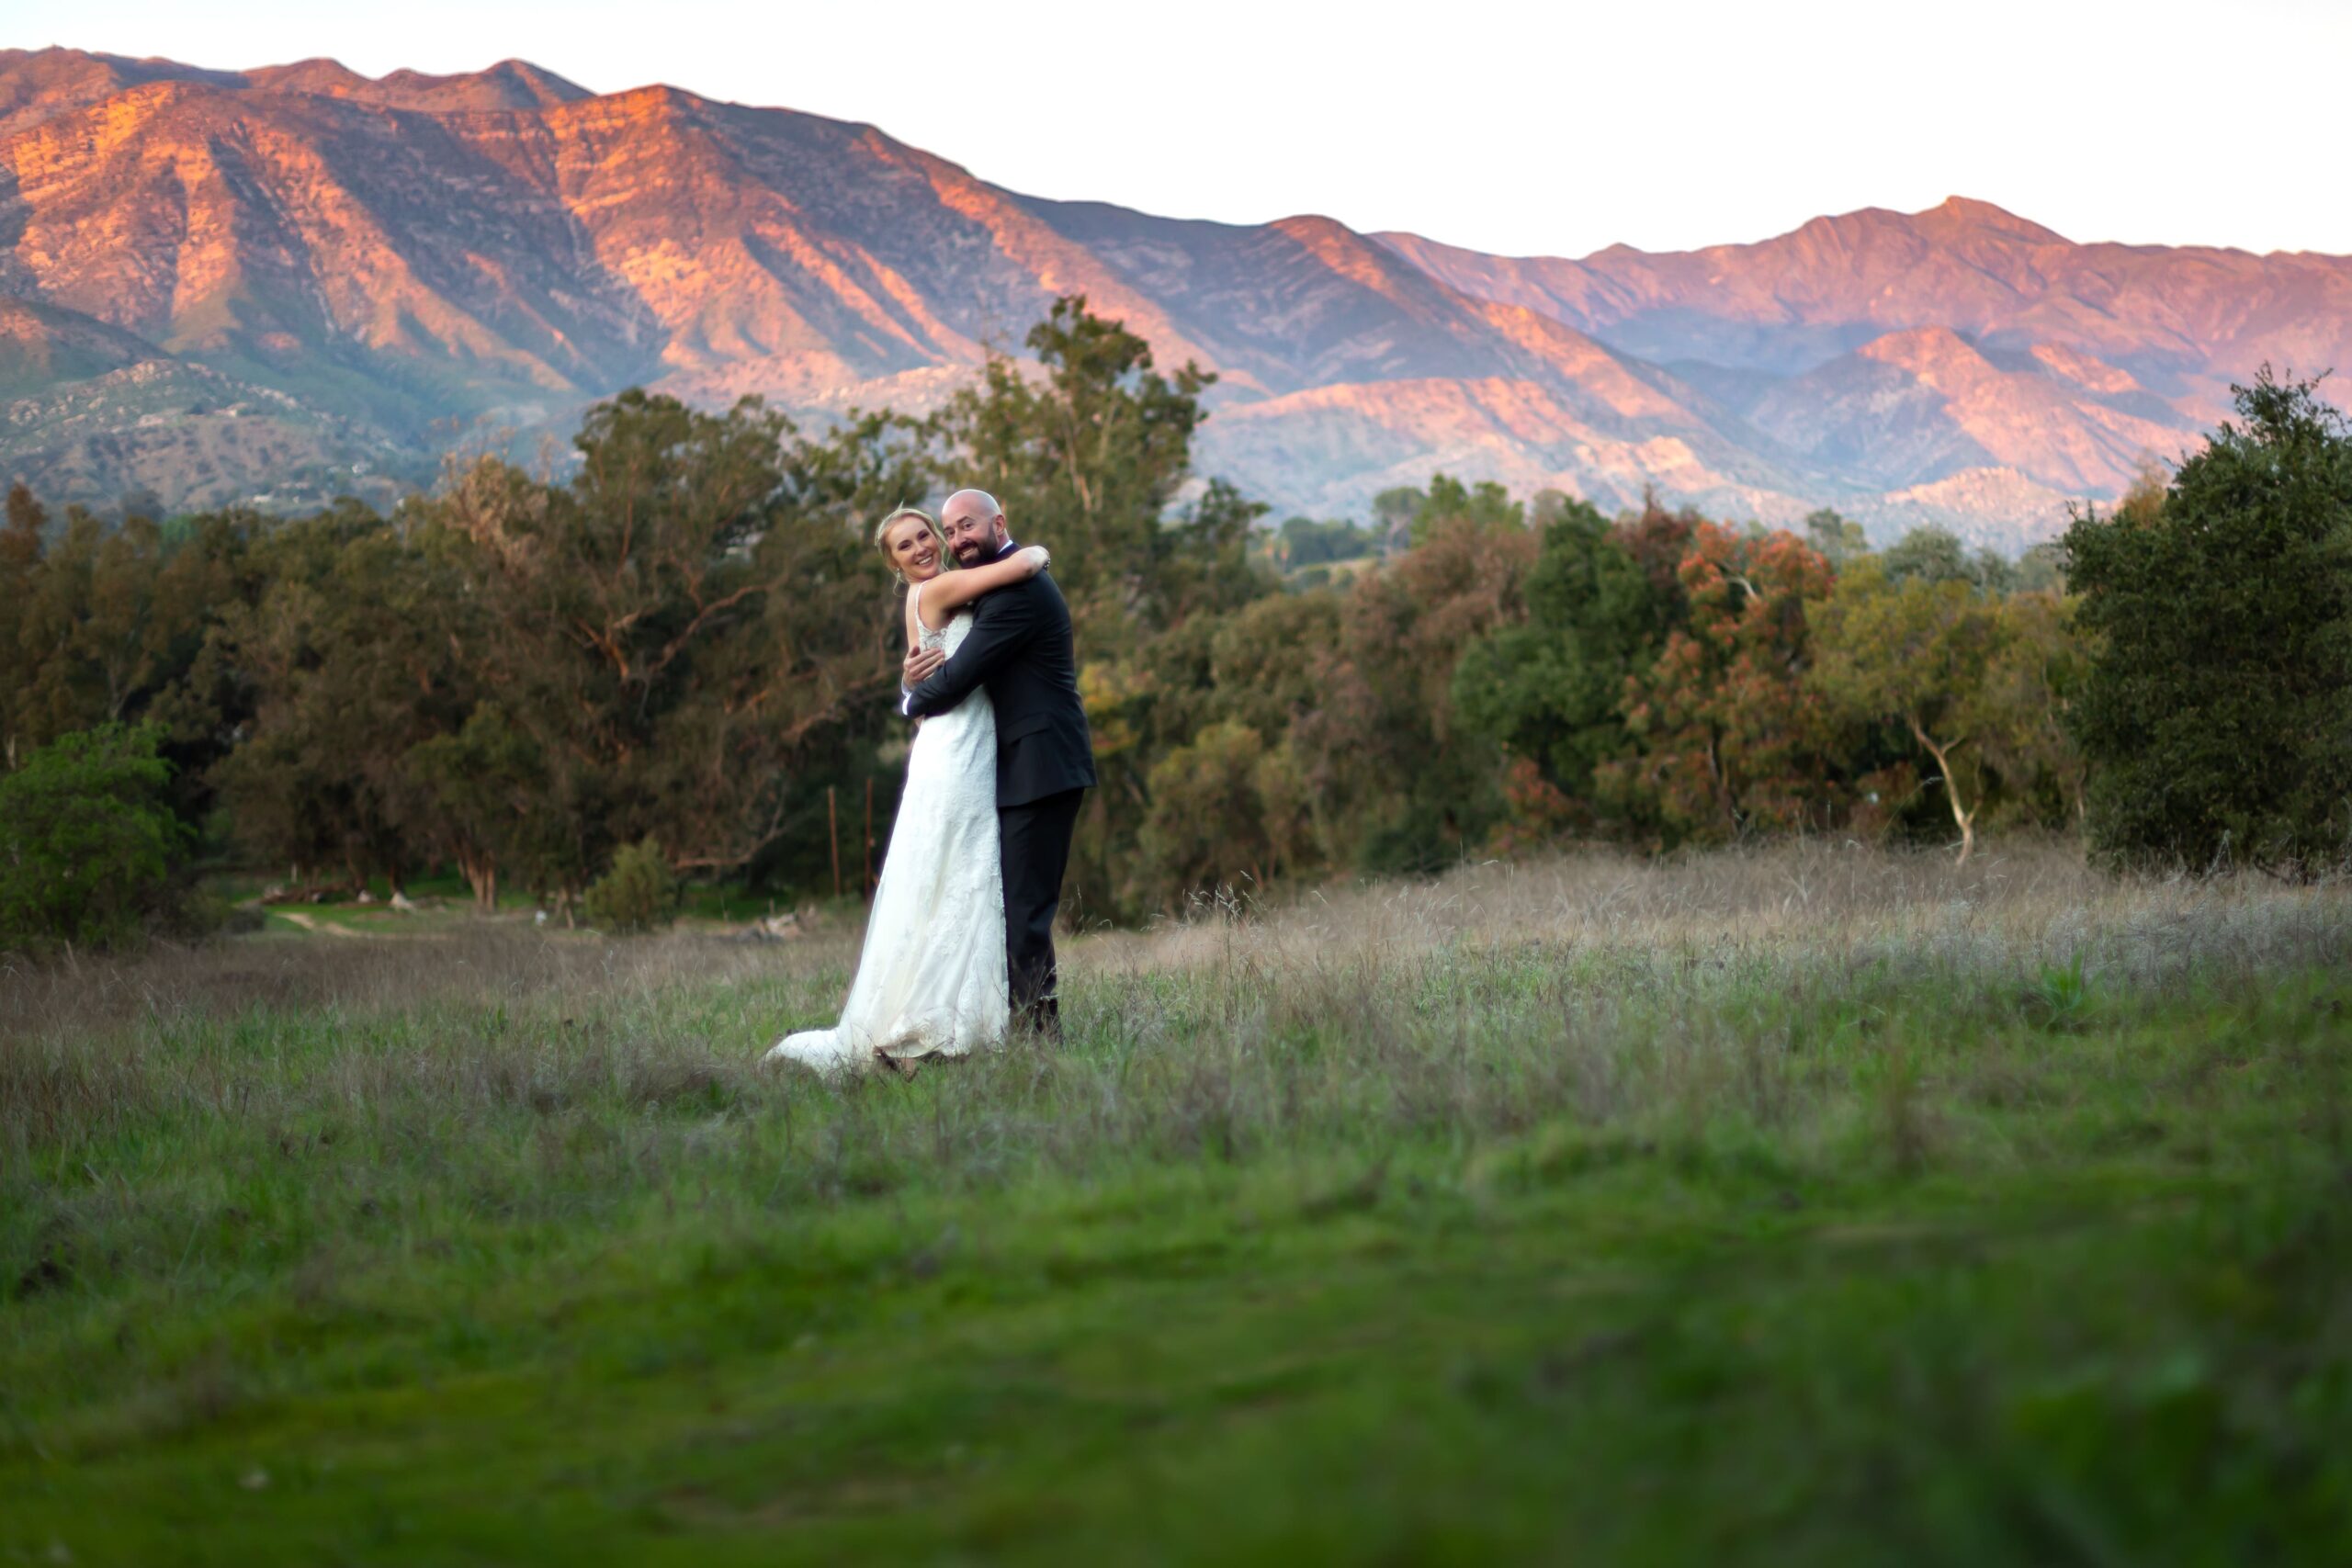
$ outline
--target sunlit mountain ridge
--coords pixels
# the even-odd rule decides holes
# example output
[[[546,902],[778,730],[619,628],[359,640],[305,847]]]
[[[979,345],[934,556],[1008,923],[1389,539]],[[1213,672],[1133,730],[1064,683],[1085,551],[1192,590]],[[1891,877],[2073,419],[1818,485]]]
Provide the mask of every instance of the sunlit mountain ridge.
[[[1785,523],[1828,504],[1885,531],[1928,520],[2014,549],[2061,526],[2068,500],[2114,496],[2148,456],[2173,457],[2224,412],[2227,386],[2267,362],[2304,373],[2343,363],[2352,334],[2352,260],[2076,243],[1980,201],[1824,218],[1766,243],[1664,254],[1613,248],[1579,260],[1501,258],[1308,216],[1237,226],[1018,196],[871,126],[713,101],[665,85],[598,96],[521,61],[465,75],[365,77],[326,60],[236,73],[51,50],[0,55],[0,467],[56,501],[176,509],[248,500],[283,508],[428,481],[447,449],[564,432],[589,401],[639,383],[714,405],[753,392],[801,415],[936,403],[1070,291],[1150,338],[1163,366],[1192,359],[1218,374],[1199,463],[1286,512],[1360,515],[1378,491],[1444,471],[1578,493],[1612,511],[1651,491],[1718,515]]]

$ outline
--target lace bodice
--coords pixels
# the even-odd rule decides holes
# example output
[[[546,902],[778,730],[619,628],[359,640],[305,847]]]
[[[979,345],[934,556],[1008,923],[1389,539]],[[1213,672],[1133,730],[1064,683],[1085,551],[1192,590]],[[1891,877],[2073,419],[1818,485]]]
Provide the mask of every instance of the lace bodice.
[[[968,607],[957,610],[944,628],[934,630],[922,621],[919,604],[921,592],[925,584],[919,584],[912,590],[913,599],[910,613],[913,615],[918,632],[918,647],[926,649],[939,649],[952,657],[970,627],[972,614]]]

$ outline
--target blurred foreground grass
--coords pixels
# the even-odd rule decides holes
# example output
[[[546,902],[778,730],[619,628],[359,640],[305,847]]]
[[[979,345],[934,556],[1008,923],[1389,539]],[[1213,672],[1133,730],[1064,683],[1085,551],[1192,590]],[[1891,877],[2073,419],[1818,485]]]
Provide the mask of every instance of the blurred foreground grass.
[[[111,966],[0,975],[0,1562],[767,1562],[849,1557],[1228,1561],[2346,1562],[2352,1540],[2352,905],[2341,888],[2104,882],[2059,848],[2013,846],[1970,863],[1811,847],[1648,866],[1602,857],[1355,892],[1071,944],[1065,1043],[835,1090],[756,1064],[765,1043],[837,1006],[855,933],[762,948],[691,936],[619,944],[482,925],[407,941],[262,938]]]

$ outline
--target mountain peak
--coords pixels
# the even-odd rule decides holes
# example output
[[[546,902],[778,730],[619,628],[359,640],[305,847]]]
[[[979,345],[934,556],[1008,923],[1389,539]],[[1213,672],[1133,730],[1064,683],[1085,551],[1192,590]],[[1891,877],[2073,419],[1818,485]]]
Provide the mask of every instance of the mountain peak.
[[[376,85],[384,92],[417,100],[418,107],[471,109],[526,109],[578,101],[595,96],[587,89],[526,61],[510,57],[478,72],[439,76],[402,69],[390,73]]]
[[[1336,220],[1323,214],[1301,213],[1272,220],[1267,227],[1304,242],[1337,238],[1361,238]]]
[[[313,58],[288,64],[260,68],[243,73],[243,84],[266,90],[301,93],[434,112],[475,112],[539,108],[594,96],[588,90],[528,62],[510,58],[473,73],[435,74],[405,69],[395,70],[379,78],[370,78],[330,58]]]
[[[331,57],[317,56],[284,64],[258,68],[243,73],[244,84],[273,90],[311,93],[325,96],[353,96],[374,86],[374,81]]]
[[[647,114],[674,111],[701,105],[706,101],[691,92],[668,84],[651,83],[600,96],[599,102],[631,113]],[[793,111],[774,111],[786,114]]]
[[[1939,205],[1912,216],[1915,223],[1939,239],[1957,236],[1967,231],[1986,232],[2031,243],[2065,244],[2072,243],[2055,231],[2020,217],[1991,202],[1953,195]]]
[[[441,114],[540,109],[593,97],[591,91],[526,61],[508,59],[475,73],[441,75],[400,69],[373,79],[328,56],[239,71],[201,68],[161,59],[140,59],[51,47],[39,51],[0,50],[0,133],[11,130],[142,87],[166,82],[224,91],[305,95]]]
[[[1401,301],[1404,297],[1402,278],[1419,279],[1419,271],[1397,260],[1392,252],[1331,219],[1323,215],[1301,214],[1276,220],[1266,227],[1298,243],[1331,272],[1391,301]]]

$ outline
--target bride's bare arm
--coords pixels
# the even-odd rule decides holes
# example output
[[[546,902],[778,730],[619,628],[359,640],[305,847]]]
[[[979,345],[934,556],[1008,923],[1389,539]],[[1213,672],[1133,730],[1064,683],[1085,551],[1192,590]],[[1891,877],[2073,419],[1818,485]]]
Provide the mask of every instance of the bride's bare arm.
[[[922,644],[922,626],[920,613],[921,601],[932,582],[915,585],[903,604],[902,610],[908,650],[902,665],[901,696],[944,661],[944,653],[936,649],[924,649]],[[918,728],[922,722],[919,718],[914,721]]]
[[[1043,547],[1030,546],[1015,551],[1001,559],[982,566],[943,573],[925,583],[916,610],[924,626],[938,630],[957,609],[983,594],[1028,579],[1046,568],[1050,557]]]

